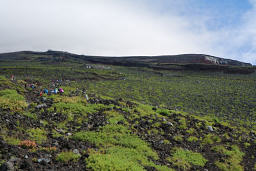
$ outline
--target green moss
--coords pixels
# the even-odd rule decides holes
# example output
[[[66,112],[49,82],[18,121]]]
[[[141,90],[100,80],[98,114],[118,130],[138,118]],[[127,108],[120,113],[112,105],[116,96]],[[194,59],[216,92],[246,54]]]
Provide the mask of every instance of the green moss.
[[[70,114],[81,114],[86,116],[88,114],[92,114],[97,112],[98,111],[103,110],[109,107],[102,104],[89,104],[85,105],[84,103],[74,102],[75,103],[63,102],[58,102],[60,103],[55,103],[52,107],[47,110],[50,112],[56,112],[65,114],[69,115]]]
[[[48,125],[48,121],[44,120],[40,120],[40,122],[44,127]]]
[[[191,129],[185,131],[190,134],[191,134],[195,133],[195,129],[193,128],[189,128]]]
[[[22,113],[23,115],[29,118],[36,120],[37,119],[37,115],[35,114],[33,114],[29,112],[26,112]]]
[[[4,141],[5,140],[7,144],[14,145],[19,145],[19,144],[21,140],[17,138],[13,137],[4,137]]]
[[[221,142],[221,138],[219,136],[212,134],[207,134],[202,141],[203,144],[212,144]]]
[[[87,167],[87,169],[92,170],[110,170],[108,171],[117,170],[137,170],[135,171],[145,170],[143,166],[149,166],[154,167],[161,171],[162,170],[171,170],[171,169],[167,167],[154,164],[151,160],[150,162],[147,157],[141,153],[134,149],[117,146],[113,147],[111,147],[106,150],[102,151],[104,152],[99,152],[91,151],[90,154],[89,158],[86,159]]]
[[[157,113],[159,113],[161,115],[168,116],[169,114],[169,110],[167,109],[157,109]]]
[[[181,129],[187,129],[186,118],[184,117],[180,117],[179,120],[180,118],[179,122],[179,126],[177,126]]]
[[[42,129],[38,128],[34,129],[34,128],[27,130],[27,132],[29,135],[31,139],[32,140],[36,141],[39,145],[40,144],[46,141],[47,140],[46,131]]]
[[[105,125],[100,132],[90,131],[91,132],[84,131],[76,133],[73,137],[75,139],[81,140],[83,141],[87,141],[97,145],[98,146],[104,146],[106,147],[114,145],[118,145],[129,148],[134,148],[139,151],[145,153],[145,155],[150,156],[156,159],[158,157],[155,152],[153,152],[150,148],[147,143],[140,139],[136,136],[131,134],[126,127],[119,125]]]
[[[115,111],[111,110],[112,111],[107,111],[103,113],[106,115],[107,115],[109,123],[112,124],[117,124],[119,122],[123,122],[124,124],[128,124],[128,123],[122,114],[119,113]]]
[[[246,142],[245,141],[244,146],[247,148],[251,146],[251,144],[247,142]]]
[[[189,136],[191,137],[188,137],[187,141],[191,142],[195,142],[198,141],[198,138],[194,136]]]
[[[170,144],[170,141],[165,139],[163,142],[165,144]]]
[[[57,153],[56,160],[58,161],[65,162],[74,161],[72,162],[77,162],[81,156],[80,154],[76,154],[71,151],[67,151],[69,152],[62,152],[58,154]]]
[[[203,167],[207,161],[200,153],[196,153],[189,150],[187,150],[180,148],[174,148],[171,153],[172,153],[172,157],[168,158],[167,160],[171,162],[174,166],[176,166],[181,169],[185,170],[189,170],[191,167],[191,165],[199,166]]]
[[[65,114],[69,115],[67,114],[86,114],[87,111],[85,106],[81,104],[77,103],[71,103],[59,102],[61,103],[56,103],[52,105],[52,107],[47,110],[50,112],[55,112]]]
[[[216,146],[211,149],[221,154],[223,154],[227,156],[227,158],[224,158],[224,162],[220,161],[217,161],[215,162],[216,166],[222,170],[226,171],[233,170],[242,171],[243,169],[243,167],[239,164],[241,163],[243,159],[244,153],[240,151],[239,147],[235,145],[232,145],[229,150],[224,146]]]
[[[25,99],[22,95],[18,94],[16,90],[6,89],[0,91],[0,108],[7,109],[8,109],[12,112],[20,112],[24,110],[28,105],[25,100]]]
[[[98,147],[102,147],[104,154],[95,153],[87,159],[87,162],[92,163],[87,166],[91,169],[95,170],[100,169],[100,170],[109,169],[117,169],[123,165],[119,164],[127,162],[123,167],[138,169],[140,170],[143,169],[143,165],[152,166],[156,165],[148,159],[151,158],[157,160],[159,156],[151,149],[147,143],[135,135],[131,134],[131,132],[125,126],[113,124],[103,126],[99,132],[93,131],[84,131],[76,133],[73,137],[75,139],[89,142],[94,144]]]
[[[152,106],[139,103],[138,102],[138,107],[136,109],[140,114],[140,116],[146,116],[154,113],[153,109],[152,111]]]
[[[88,170],[101,171],[123,170],[139,170],[137,171],[145,170],[138,162],[134,161],[126,160],[126,158],[123,158],[123,155],[119,153],[115,154],[109,154],[93,153],[95,154],[90,154],[90,155],[86,160],[86,166]]]
[[[159,134],[159,130],[155,128],[151,129],[147,131],[149,135],[153,135],[152,134],[154,135]]]
[[[181,141],[179,142],[183,141],[183,136],[181,135],[177,135],[172,138],[176,141]]]
[[[161,126],[161,122],[157,122],[152,125],[152,126],[158,128]]]
[[[55,130],[53,128],[52,132],[52,136],[55,138],[61,137],[62,135]]]
[[[58,102],[69,103],[80,103],[85,105],[87,103],[85,99],[86,98],[83,98],[79,96],[68,97],[68,96],[53,95],[50,97],[54,97],[53,99],[54,103],[60,103]]]

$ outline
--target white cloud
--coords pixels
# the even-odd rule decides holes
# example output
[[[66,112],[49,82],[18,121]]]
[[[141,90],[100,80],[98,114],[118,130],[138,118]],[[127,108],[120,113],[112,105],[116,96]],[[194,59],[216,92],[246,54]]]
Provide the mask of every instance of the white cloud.
[[[53,0],[1,0],[0,3],[0,52],[23,50],[45,50],[50,49],[63,50],[81,54],[117,56],[126,55],[153,55],[170,54],[193,53],[202,53],[232,58],[238,54],[237,49],[243,44],[240,42],[248,43],[248,38],[252,39],[250,35],[255,34],[254,30],[249,30],[255,26],[254,20],[249,21],[248,17],[245,17],[245,28],[237,28],[233,30],[226,30],[210,31],[206,25],[211,16],[182,16],[178,14],[178,7],[187,4],[182,0],[178,3],[174,1],[169,1],[167,12],[161,12],[158,8],[159,3],[150,4],[145,0],[136,1],[134,0],[127,1],[115,0]],[[255,54],[247,52],[243,54],[244,59],[236,58],[245,61],[254,62],[249,56]],[[255,9],[247,14],[249,16],[255,13]],[[168,2],[164,0],[161,2],[165,3]],[[256,41],[252,40],[255,44]]]

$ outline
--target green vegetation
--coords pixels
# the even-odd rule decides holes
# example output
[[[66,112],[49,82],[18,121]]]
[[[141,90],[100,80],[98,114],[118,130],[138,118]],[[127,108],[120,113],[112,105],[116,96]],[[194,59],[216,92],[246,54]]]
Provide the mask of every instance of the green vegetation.
[[[180,148],[174,148],[172,152],[172,157],[167,159],[169,161],[175,166],[176,166],[181,169],[185,170],[189,170],[191,166],[192,165],[201,166],[203,167],[207,161],[200,153],[196,153],[191,151]]]
[[[187,140],[190,142],[193,142],[198,141],[198,138],[194,136],[190,136],[190,138],[189,136]]]
[[[47,140],[46,131],[42,129],[38,128],[34,129],[34,128],[27,130],[28,135],[30,136],[31,140],[35,140],[38,144],[40,144],[46,141]]]
[[[244,153],[240,151],[239,147],[235,145],[232,145],[230,150],[229,150],[224,146],[216,146],[212,148],[215,151],[221,154],[223,154],[227,156],[228,157],[224,159],[224,162],[218,161],[215,163],[217,167],[218,167],[222,170],[226,171],[233,170],[241,171],[244,170],[240,163],[242,161],[244,154]]]
[[[247,75],[229,74],[218,72],[207,72],[155,70],[141,67],[108,66],[108,69],[87,69],[83,60],[78,57],[71,59],[64,57],[62,62],[57,56],[34,54],[30,56],[23,54],[24,60],[12,62],[0,62],[0,80],[0,143],[7,147],[0,150],[0,164],[13,156],[19,157],[27,154],[32,163],[46,170],[49,165],[53,165],[58,169],[63,168],[64,170],[71,166],[75,169],[98,170],[173,170],[202,170],[206,169],[233,170],[251,170],[255,164],[255,153],[256,117],[255,103],[256,93],[255,89],[256,73]],[[51,89],[56,85],[64,89],[65,93],[39,96],[39,92],[46,88]],[[53,157],[48,166],[38,162],[38,158],[50,153]],[[24,85],[32,83],[38,85],[34,90]],[[210,132],[206,126],[212,126],[215,130]],[[15,80],[6,79],[15,74]],[[78,149],[80,154],[74,153],[74,149]],[[37,108],[42,104],[47,104],[42,108]],[[90,64],[97,67],[101,64]],[[17,151],[21,146],[23,150]],[[5,149],[11,149],[7,153]]]
[[[58,154],[57,153],[56,160],[58,161],[65,162],[74,161],[74,162],[78,161],[81,156],[80,154],[76,154],[71,151],[67,151],[69,152],[62,152]]]
[[[143,170],[144,166],[149,166],[157,168],[160,170],[165,170],[169,168],[157,165],[150,161],[149,157],[156,160],[158,159],[158,155],[151,149],[147,143],[131,133],[127,127],[120,125],[116,125],[116,122],[124,120],[123,116],[118,118],[117,113],[112,113],[108,115],[113,117],[109,118],[110,124],[103,127],[101,129],[99,132],[92,131],[88,132],[80,132],[76,133],[73,137],[74,139],[89,142],[96,145],[98,147],[100,147],[102,152],[95,152],[93,151],[88,159],[86,159],[88,169],[97,170]]]
[[[87,141],[92,143],[98,146],[102,146],[107,147],[115,145],[136,149],[139,153],[140,152],[146,156],[149,156],[155,159],[157,159],[158,158],[155,152],[153,152],[150,148],[147,143],[146,143],[136,136],[131,134],[129,130],[125,127],[120,125],[107,125],[102,128],[100,132],[96,132],[92,131],[88,132],[79,132],[75,134],[73,138],[78,140]]]
[[[211,134],[208,134],[203,138],[202,143],[205,144],[212,144],[221,142],[221,138],[219,136]]]
[[[182,129],[186,129],[187,128],[186,119],[184,117],[180,117],[179,124],[179,128]]]
[[[179,135],[176,135],[176,137],[175,135],[173,139],[176,141],[183,141],[183,136]]]
[[[19,138],[11,137],[4,137],[4,140],[8,143],[6,144],[15,145],[19,145],[19,144],[21,140],[17,139]]]
[[[136,170],[140,171],[141,170],[145,170],[143,166],[143,165],[148,166],[153,166],[159,170],[168,171],[166,170],[171,170],[171,169],[165,166],[160,166],[156,165],[152,162],[149,161],[147,157],[138,151],[134,149],[117,146],[113,147],[109,147],[106,151],[102,152],[90,152],[90,157],[85,161],[88,163],[87,168],[93,170],[110,170]]]
[[[35,120],[37,119],[37,115],[35,114],[33,114],[29,112],[23,112],[22,114],[27,117]]]
[[[16,90],[9,89],[5,89],[0,91],[0,107],[3,109],[7,109],[13,112],[19,112],[24,110],[28,105],[25,100],[25,99],[22,95],[18,94]]]

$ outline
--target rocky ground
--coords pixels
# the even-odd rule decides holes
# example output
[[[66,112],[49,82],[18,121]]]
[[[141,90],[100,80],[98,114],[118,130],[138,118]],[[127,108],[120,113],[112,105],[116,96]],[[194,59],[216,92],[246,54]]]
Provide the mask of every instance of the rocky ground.
[[[184,112],[146,105],[121,99],[112,99],[90,94],[87,101],[83,90],[65,90],[65,94],[39,96],[42,87],[37,83],[38,87],[34,89],[23,85],[33,83],[27,80],[12,82],[2,78],[0,86],[0,133],[0,170],[93,170],[214,170],[251,170],[256,169],[256,131],[239,125],[232,125],[214,118],[199,117]],[[16,90],[13,94],[6,95],[6,90]],[[25,98],[19,98],[13,99],[12,96],[18,97],[17,94]]]

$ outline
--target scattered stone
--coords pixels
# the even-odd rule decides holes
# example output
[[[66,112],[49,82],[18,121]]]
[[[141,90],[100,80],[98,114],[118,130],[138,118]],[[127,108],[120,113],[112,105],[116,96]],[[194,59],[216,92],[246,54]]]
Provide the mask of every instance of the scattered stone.
[[[39,109],[44,108],[42,107],[47,107],[47,106],[44,102],[43,104],[37,105],[36,108]]]
[[[71,136],[73,134],[71,133],[67,133],[67,136]]]
[[[47,158],[51,158],[53,156],[50,154],[46,154],[45,157]]]
[[[92,124],[88,124],[87,126],[90,130],[93,126]]]
[[[74,149],[73,152],[73,153],[78,154],[80,154],[78,149]]]
[[[85,94],[85,97],[88,102],[89,98],[87,94]]]
[[[23,156],[26,158],[24,159],[28,159],[28,155]]]
[[[166,122],[167,121],[166,118],[162,118],[162,121]]]
[[[59,144],[56,140],[53,144],[53,145],[58,146]]]
[[[39,160],[38,158],[38,163],[45,164],[49,163],[51,160],[52,159],[46,158],[40,158]]]
[[[213,126],[207,126],[208,130],[212,132],[214,131],[212,127]]]
[[[172,126],[174,125],[170,122],[165,123],[170,126]]]

